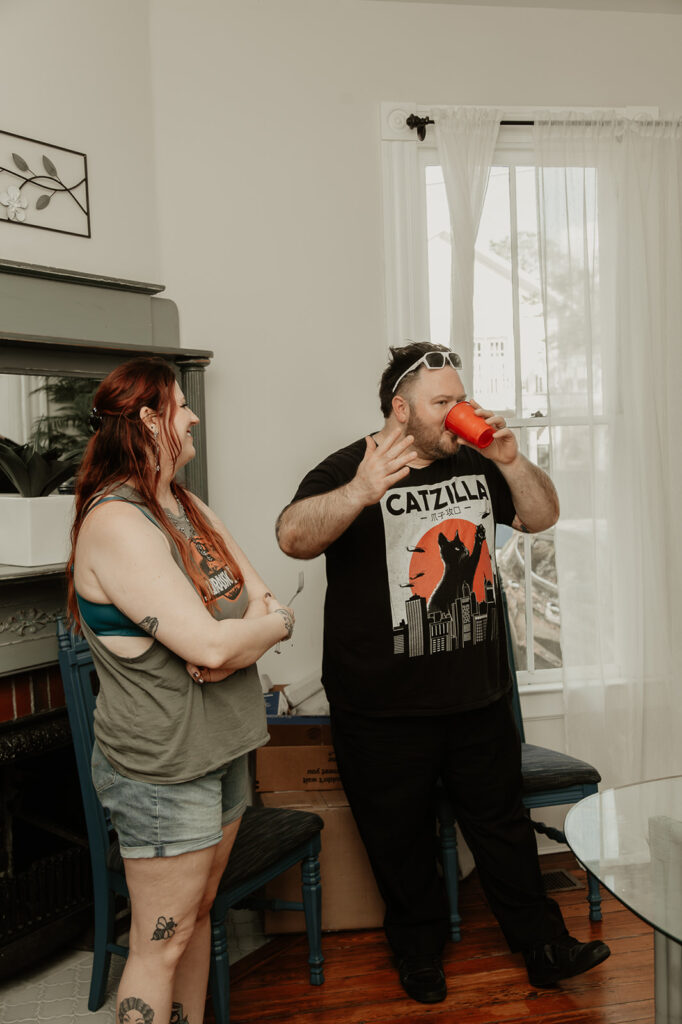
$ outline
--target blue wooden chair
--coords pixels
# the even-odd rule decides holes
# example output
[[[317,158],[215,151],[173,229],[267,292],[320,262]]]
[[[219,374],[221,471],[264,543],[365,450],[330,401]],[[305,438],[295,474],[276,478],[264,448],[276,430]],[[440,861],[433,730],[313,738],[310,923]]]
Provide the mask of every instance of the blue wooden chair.
[[[502,589],[502,606],[506,630],[508,659],[513,683],[512,701],[516,721],[522,742],[523,803],[527,809],[572,804],[597,791],[601,776],[595,767],[568,754],[526,743],[509,624],[506,597]],[[449,905],[451,939],[458,942],[461,937],[461,918],[458,911],[458,867],[454,811],[443,786],[439,784],[437,792],[437,813],[441,843],[441,855]],[[590,921],[602,920],[599,881],[587,871],[589,914]],[[532,819],[533,830],[563,844],[567,843],[564,831]]]
[[[229,1024],[229,960],[225,922],[229,909],[246,907],[304,910],[309,949],[310,984],[321,985],[324,981],[321,942],[321,888],[318,856],[321,848],[320,833],[324,823],[318,815],[302,811],[274,808],[248,808],[244,815],[230,858],[211,912],[211,956],[209,985],[217,1024]],[[126,957],[128,950],[115,942],[115,897],[128,897],[122,860],[117,840],[92,784],[90,762],[94,740],[93,715],[98,682],[87,641],[70,633],[60,619],[57,625],[60,669],[64,686],[85,813],[92,868],[94,897],[94,955],[88,1006],[91,1011],[99,1009],[104,1002],[112,952]],[[302,902],[263,899],[257,894],[265,884],[298,863],[302,866]]]

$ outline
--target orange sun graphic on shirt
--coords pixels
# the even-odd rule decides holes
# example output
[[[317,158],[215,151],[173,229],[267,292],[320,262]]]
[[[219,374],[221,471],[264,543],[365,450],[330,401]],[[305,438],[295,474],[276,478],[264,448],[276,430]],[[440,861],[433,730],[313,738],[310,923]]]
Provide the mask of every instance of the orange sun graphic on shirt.
[[[430,529],[421,539],[412,553],[409,568],[409,580],[411,584],[412,594],[429,600],[446,572],[445,566],[438,539],[441,534],[449,541],[453,541],[457,535],[461,544],[452,554],[456,554],[465,563],[475,555],[476,543],[476,525],[467,520],[455,519],[448,519]],[[487,540],[483,540],[474,574],[472,590],[479,601],[485,601],[485,580],[493,581],[493,574],[491,561]],[[452,571],[457,571],[458,565],[451,565]]]

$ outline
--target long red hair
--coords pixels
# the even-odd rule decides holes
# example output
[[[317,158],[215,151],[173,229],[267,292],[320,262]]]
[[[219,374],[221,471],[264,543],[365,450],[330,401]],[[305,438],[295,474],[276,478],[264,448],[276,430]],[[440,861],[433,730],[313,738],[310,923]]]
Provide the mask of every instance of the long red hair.
[[[71,552],[67,568],[69,619],[80,628],[80,617],[76,598],[73,571],[76,546],[81,527],[94,498],[108,494],[125,482],[134,488],[147,508],[163,526],[176,544],[184,566],[197,590],[208,604],[213,596],[206,578],[201,573],[192,556],[188,539],[173,526],[156,496],[157,479],[156,462],[149,441],[150,435],[140,416],[141,408],[148,407],[158,414],[160,438],[176,464],[181,451],[181,443],[171,426],[178,406],[175,399],[175,376],[169,364],[159,357],[138,357],[119,366],[102,381],[94,397],[94,408],[98,425],[86,448],[77,476],[75,494],[75,518],[71,533]],[[234,581],[243,581],[241,570],[222,537],[199,510],[186,488],[174,480],[170,487],[197,532],[206,539],[215,552],[224,562]]]

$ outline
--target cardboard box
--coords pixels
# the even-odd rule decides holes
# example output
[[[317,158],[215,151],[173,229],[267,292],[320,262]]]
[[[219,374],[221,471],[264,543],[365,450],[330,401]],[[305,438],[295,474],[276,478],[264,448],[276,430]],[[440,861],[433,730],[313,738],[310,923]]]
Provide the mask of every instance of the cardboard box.
[[[287,717],[280,721],[268,721],[270,744],[255,751],[255,787],[257,792],[272,792],[314,789],[342,789],[336,766],[336,761],[331,741],[331,730],[327,718],[319,722],[297,722],[295,718]]]
[[[314,811],[324,820],[324,828],[321,834],[322,924],[324,931],[382,927],[385,908],[376,886],[365,850],[359,835],[338,774],[328,718],[298,723],[294,717],[277,722],[269,721],[270,743],[256,751],[255,768],[257,798],[263,806],[292,808]],[[291,911],[270,911],[265,914],[265,933],[303,932],[305,928],[303,913]],[[296,866],[268,885],[266,889],[267,896],[288,900],[301,900],[300,866]]]
[[[256,750],[255,789],[259,793],[316,790],[337,790],[341,788],[334,750],[331,745],[303,746],[276,746],[268,745]]]
[[[321,724],[313,724],[309,722],[298,722],[295,717],[287,717],[279,721],[268,721],[268,729],[270,736],[269,747],[278,746],[307,746],[332,745],[331,728],[326,719]]]
[[[259,798],[263,806],[295,808],[310,811],[320,815],[325,824],[321,835],[322,847],[320,858],[322,889],[322,926],[324,931],[382,927],[385,908],[373,877],[367,856],[345,796],[342,789],[319,790],[309,789],[303,791],[277,792],[263,792]],[[266,896],[287,900],[301,900],[301,873],[298,864],[266,886]],[[265,934],[300,932],[305,931],[304,914],[294,911],[265,911]]]

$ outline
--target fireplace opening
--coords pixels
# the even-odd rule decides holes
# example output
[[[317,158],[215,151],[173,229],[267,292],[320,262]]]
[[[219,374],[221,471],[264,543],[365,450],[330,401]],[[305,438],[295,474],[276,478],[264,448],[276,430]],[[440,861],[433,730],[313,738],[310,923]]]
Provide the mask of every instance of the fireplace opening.
[[[55,729],[57,718],[54,713],[37,722],[34,715],[25,723],[33,738],[42,736],[41,725],[61,737],[61,745],[54,749],[23,753],[0,766],[2,797],[0,805],[0,980],[9,977],[84,933],[90,924],[92,915],[92,882],[85,823],[75,760],[64,712],[61,728]],[[21,723],[14,723],[13,731],[0,731],[0,755],[10,734],[16,743]],[[20,746],[26,746],[25,736]]]

